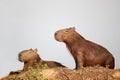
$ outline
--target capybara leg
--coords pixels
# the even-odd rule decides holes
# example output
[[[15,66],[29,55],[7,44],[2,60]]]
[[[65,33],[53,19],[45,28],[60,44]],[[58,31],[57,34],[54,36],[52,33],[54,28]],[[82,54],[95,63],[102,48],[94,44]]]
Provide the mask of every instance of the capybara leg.
[[[106,66],[108,66],[108,68],[113,69],[114,69],[114,64],[115,66],[114,59],[115,58],[108,58],[106,62]]]
[[[84,64],[83,60],[83,56],[82,55],[78,55],[77,57],[77,61],[76,65],[77,67],[76,68],[77,70],[83,68],[83,64]]]

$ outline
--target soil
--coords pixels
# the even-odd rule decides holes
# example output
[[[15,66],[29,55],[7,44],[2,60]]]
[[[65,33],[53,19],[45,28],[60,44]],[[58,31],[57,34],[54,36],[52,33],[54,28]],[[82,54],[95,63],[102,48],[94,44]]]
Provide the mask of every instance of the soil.
[[[7,75],[7,76],[0,79],[1,80],[120,80],[120,69],[110,69],[98,66],[93,66],[95,67],[85,67],[79,70],[73,70],[66,68],[62,68],[58,67],[60,68],[43,69],[30,69],[30,70],[25,72],[21,72],[20,74]]]

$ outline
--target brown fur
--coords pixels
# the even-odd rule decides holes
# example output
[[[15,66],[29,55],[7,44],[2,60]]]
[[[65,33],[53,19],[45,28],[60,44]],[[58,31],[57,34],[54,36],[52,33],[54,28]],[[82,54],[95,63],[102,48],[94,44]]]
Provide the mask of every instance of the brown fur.
[[[36,64],[40,66],[43,66],[41,65],[47,64],[48,69],[49,68],[60,67],[66,67],[61,64],[57,62],[53,61],[45,61],[41,59],[37,53],[37,49],[34,50],[30,49],[29,50],[25,50],[19,53],[18,58],[19,56],[19,61],[24,62],[24,65],[23,70],[15,71],[11,71],[10,74],[18,74],[23,71],[27,71],[30,67],[35,68],[36,68]]]
[[[114,67],[114,58],[110,52],[108,50],[101,46],[97,44],[87,40],[74,30],[76,29],[74,28],[65,28],[67,29],[63,29],[56,31],[55,36],[55,38],[57,41],[64,42],[74,58],[76,63],[76,69],[79,69],[83,67],[89,66],[93,66],[98,64],[105,67],[107,65],[109,65],[109,68],[113,69]]]
[[[49,68],[58,67],[63,67],[63,65],[57,62],[53,61],[46,61],[42,60],[37,53],[37,49],[34,50],[30,49],[29,50],[25,50],[20,53],[19,54],[19,60],[23,62],[24,62],[24,69],[22,70],[28,70],[28,68],[29,66],[34,67],[36,63],[40,63],[41,59],[42,61],[42,64],[40,65],[47,64]]]

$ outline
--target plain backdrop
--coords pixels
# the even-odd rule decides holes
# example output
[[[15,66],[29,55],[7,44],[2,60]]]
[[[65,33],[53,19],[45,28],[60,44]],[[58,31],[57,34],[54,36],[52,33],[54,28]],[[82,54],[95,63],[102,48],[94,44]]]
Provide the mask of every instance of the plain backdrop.
[[[87,39],[103,46],[109,50],[113,55],[115,58],[115,68],[120,68],[120,63],[119,65],[120,57],[120,0],[0,0],[0,77],[2,77],[6,75],[11,71],[19,70],[23,68],[23,63],[19,62],[18,59],[18,54],[20,51],[32,48],[34,49],[37,48],[38,52],[42,59],[47,60],[51,60],[59,62],[70,68],[70,69],[74,69],[75,65],[73,57],[71,56],[64,43],[60,42],[57,42],[54,38],[54,34],[57,30],[70,27],[76,27],[76,31],[78,32]]]

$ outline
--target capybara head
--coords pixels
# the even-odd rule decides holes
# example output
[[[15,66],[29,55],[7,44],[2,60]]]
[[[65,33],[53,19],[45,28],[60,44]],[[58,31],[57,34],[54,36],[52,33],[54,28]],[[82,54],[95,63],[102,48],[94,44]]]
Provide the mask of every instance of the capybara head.
[[[68,40],[69,36],[73,36],[73,35],[75,32],[75,28],[73,26],[72,28],[68,28],[59,30],[55,32],[55,38],[57,41],[64,42],[67,38]]]
[[[25,50],[20,52],[18,56],[19,60],[19,61],[23,62],[27,62],[31,60],[37,59],[39,57],[37,53],[37,49],[32,50],[34,49],[32,49],[28,49],[30,50]]]

